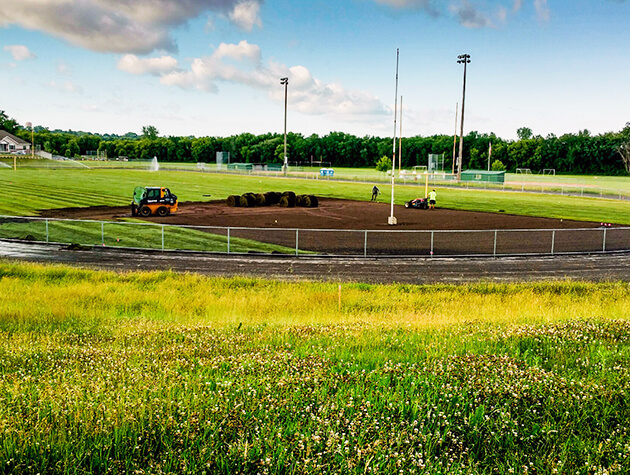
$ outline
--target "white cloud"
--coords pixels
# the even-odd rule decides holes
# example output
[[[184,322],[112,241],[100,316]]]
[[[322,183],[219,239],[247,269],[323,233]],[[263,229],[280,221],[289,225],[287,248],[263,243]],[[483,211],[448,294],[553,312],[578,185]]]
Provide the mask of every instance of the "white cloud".
[[[251,31],[254,26],[262,27],[262,23],[259,16],[260,6],[257,1],[247,0],[236,5],[233,10],[229,15],[234,24],[247,31]]]
[[[543,22],[548,22],[550,19],[550,10],[547,4],[547,0],[534,0],[534,6],[539,20]]]
[[[327,84],[312,76],[311,72],[304,66],[288,67],[277,63],[264,64],[259,46],[243,41],[236,44],[221,43],[210,56],[192,59],[189,70],[182,70],[173,62],[164,61],[165,68],[161,69],[149,67],[151,60],[143,60],[130,56],[123,58],[118,68],[134,74],[148,74],[159,75],[161,84],[188,89],[195,89],[208,92],[217,92],[219,82],[238,84],[265,91],[272,100],[280,102],[284,100],[284,89],[278,80],[282,77],[289,77],[288,95],[291,108],[305,114],[314,115],[329,113],[340,115],[382,114],[391,112],[376,96],[366,92],[346,90],[341,84]]]
[[[67,76],[71,76],[73,71],[71,67],[66,63],[62,61],[58,61],[56,70],[59,75]]]
[[[63,39],[74,45],[95,51],[125,53],[146,54],[156,50],[174,51],[178,48],[170,34],[171,30],[206,12],[217,13],[231,19],[239,28],[250,29],[255,25],[261,25],[259,14],[259,3],[263,0],[135,0],[131,2],[127,0],[1,0],[0,5],[0,27],[15,24],[25,28],[44,32]]]
[[[23,45],[7,45],[3,49],[8,52],[12,55],[14,60],[18,61],[22,61],[31,59],[35,59],[37,56],[29,50],[29,48]]]
[[[461,25],[470,28],[481,28],[494,26],[490,16],[486,13],[481,11],[473,4],[467,0],[463,0],[459,5],[452,4],[449,8],[451,12],[455,14],[456,17]]]
[[[430,8],[431,4],[431,0],[375,0],[377,3],[403,9],[404,8]]]
[[[136,75],[142,75],[147,74],[159,76],[177,70],[178,66],[178,61],[174,58],[170,56],[164,56],[153,58],[145,58],[143,59],[131,54],[127,54],[120,59],[117,64],[117,69]]]
[[[399,9],[416,9],[423,10],[432,16],[438,16],[448,11],[453,15],[462,26],[469,28],[491,28],[504,23],[508,20],[510,11],[515,14],[523,9],[524,0],[396,0],[372,0],[376,3]],[[547,4],[547,0],[534,0],[533,4],[539,21],[550,21],[550,10]]]
[[[83,90],[81,87],[70,81],[66,81],[62,83],[58,83],[55,81],[51,81],[53,82],[48,83],[48,87],[55,90],[67,93],[74,94],[82,94]]]

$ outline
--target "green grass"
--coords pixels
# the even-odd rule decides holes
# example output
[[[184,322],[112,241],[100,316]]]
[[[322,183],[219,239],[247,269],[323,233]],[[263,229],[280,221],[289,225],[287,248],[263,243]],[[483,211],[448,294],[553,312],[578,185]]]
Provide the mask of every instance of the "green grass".
[[[102,245],[112,247],[136,248],[166,250],[190,250],[194,251],[247,253],[248,252],[294,254],[296,249],[232,236],[229,240],[229,250],[227,234],[220,231],[210,232],[189,228],[166,226],[129,221],[123,223],[88,221],[77,221],[33,220],[27,220],[12,218],[0,218],[0,238],[33,241],[87,245],[85,246]],[[306,250],[299,253],[306,254]]]
[[[414,286],[341,284],[316,282],[286,283],[245,278],[219,279],[169,273],[107,273],[52,266],[0,263],[0,471],[4,473],[301,473],[585,474],[630,472],[629,430],[630,348],[630,291],[626,283],[589,284],[577,282]]]
[[[209,199],[225,199],[229,194],[238,194],[250,191],[256,192],[293,190],[300,193],[309,193],[327,197],[361,200],[370,200],[371,184],[322,180],[305,180],[293,178],[273,178],[254,176],[183,172],[178,171],[106,170],[15,170],[0,170],[0,214],[13,215],[38,215],[38,210],[77,206],[82,207],[101,205],[122,206],[130,204],[132,190],[139,185],[154,185],[167,186],[183,201],[201,201]],[[477,211],[496,212],[501,211],[509,214],[551,217],[630,225],[630,203],[616,200],[522,193],[505,192],[437,187],[439,207]],[[424,194],[424,186],[410,185],[396,185],[396,203],[400,204]],[[390,191],[390,185],[381,185],[381,200],[387,201]],[[211,198],[204,196],[211,193]]]

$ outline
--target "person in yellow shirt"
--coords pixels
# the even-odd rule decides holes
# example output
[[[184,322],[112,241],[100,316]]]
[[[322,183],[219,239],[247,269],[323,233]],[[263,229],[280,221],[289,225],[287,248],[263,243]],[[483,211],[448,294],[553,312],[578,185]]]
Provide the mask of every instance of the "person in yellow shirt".
[[[429,209],[431,210],[435,209],[435,207],[437,195],[436,191],[434,189],[428,194],[429,202]]]

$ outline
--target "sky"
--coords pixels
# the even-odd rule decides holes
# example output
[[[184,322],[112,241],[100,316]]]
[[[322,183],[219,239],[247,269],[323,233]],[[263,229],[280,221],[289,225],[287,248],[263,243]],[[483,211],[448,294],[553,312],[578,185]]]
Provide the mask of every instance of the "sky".
[[[285,90],[279,79],[287,77],[287,130],[308,136],[336,131],[362,136],[407,136],[460,133],[464,67],[456,62],[459,55],[467,54],[464,134],[475,131],[514,140],[519,127],[528,127],[537,135],[576,133],[585,129],[595,134],[621,130],[630,119],[630,28],[630,0],[200,0],[1,0],[0,5],[0,109],[23,125],[28,122],[50,128],[107,134],[142,133],[142,126],[154,125],[162,136],[225,136],[284,132]],[[398,88],[396,93],[397,49],[398,56]]]

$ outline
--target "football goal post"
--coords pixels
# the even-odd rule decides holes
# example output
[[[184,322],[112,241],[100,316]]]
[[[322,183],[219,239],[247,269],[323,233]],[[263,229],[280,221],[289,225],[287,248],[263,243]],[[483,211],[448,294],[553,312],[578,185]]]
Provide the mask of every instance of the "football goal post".
[[[413,166],[412,171],[413,174],[422,174],[427,173],[427,166]]]
[[[556,169],[543,169],[542,174],[545,175],[555,176]]]
[[[516,170],[516,174],[529,175],[533,174],[532,173],[530,168],[517,168]]]

